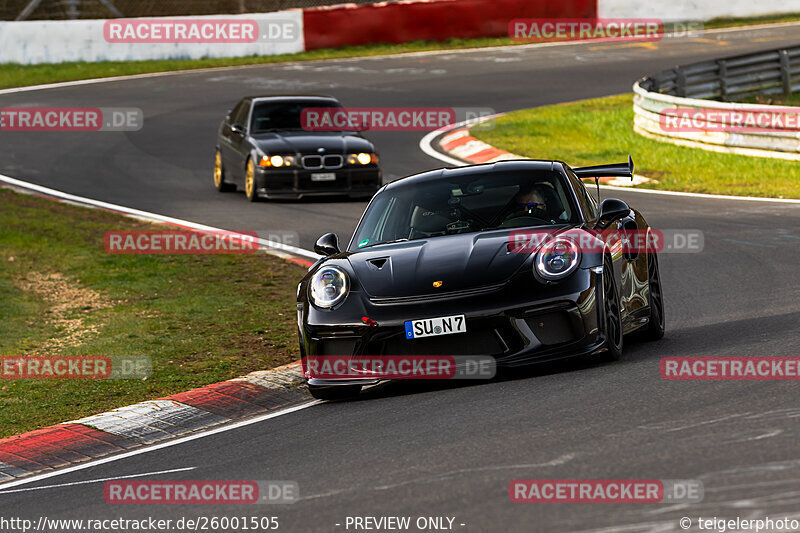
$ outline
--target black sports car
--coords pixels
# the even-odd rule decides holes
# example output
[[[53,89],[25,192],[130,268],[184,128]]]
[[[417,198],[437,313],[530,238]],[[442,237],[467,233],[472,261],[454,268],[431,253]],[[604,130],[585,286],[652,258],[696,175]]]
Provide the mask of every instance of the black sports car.
[[[354,197],[370,197],[381,187],[382,179],[378,156],[373,144],[355,131],[308,131],[303,128],[302,118],[303,110],[321,108],[342,108],[335,98],[322,96],[265,96],[243,98],[229,113],[218,129],[213,179],[215,187],[221,192],[243,187],[248,200],[257,202],[259,198],[299,198],[319,195],[344,194]]]
[[[635,332],[651,340],[664,336],[663,302],[657,254],[654,247],[632,247],[623,240],[605,240],[600,232],[616,231],[646,233],[649,243],[652,231],[642,215],[621,200],[608,198],[598,205],[579,178],[634,175],[631,158],[627,164],[572,168],[560,161],[517,160],[430,171],[393,181],[382,188],[369,203],[346,250],[340,251],[336,234],[322,235],[314,249],[325,257],[312,266],[298,286],[298,320],[301,354],[308,385],[315,398],[332,399],[356,395],[363,385],[376,383],[376,379],[318,379],[308,372],[307,359],[323,355],[377,357],[403,355],[492,356],[497,365],[510,367],[581,355],[616,361],[622,353],[624,334]],[[517,236],[524,233],[550,235],[530,249],[514,249]],[[457,327],[443,327],[443,319],[463,317]]]

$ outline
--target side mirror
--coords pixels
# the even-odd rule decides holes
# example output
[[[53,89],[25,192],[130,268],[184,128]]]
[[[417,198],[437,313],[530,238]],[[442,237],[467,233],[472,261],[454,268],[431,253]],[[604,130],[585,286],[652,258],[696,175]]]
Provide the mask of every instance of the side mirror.
[[[612,198],[608,198],[601,203],[599,217],[594,229],[604,230],[615,221],[625,217],[630,213],[630,208],[627,203],[621,200]]]
[[[244,135],[245,131],[243,126],[236,124],[232,124],[231,126],[231,130],[232,132],[240,135]]]
[[[319,254],[324,256],[328,256],[340,253],[338,238],[335,233],[328,233],[321,236],[316,242],[314,246],[314,251]]]

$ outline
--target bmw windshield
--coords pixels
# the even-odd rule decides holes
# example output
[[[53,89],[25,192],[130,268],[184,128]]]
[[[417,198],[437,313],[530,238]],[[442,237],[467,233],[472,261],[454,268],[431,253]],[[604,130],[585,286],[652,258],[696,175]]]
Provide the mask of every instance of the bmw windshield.
[[[253,109],[251,121],[251,133],[256,134],[277,131],[300,131],[304,130],[302,119],[304,109],[330,108],[338,110],[342,106],[337,102],[328,100],[310,99],[308,100],[274,101],[257,102]]]
[[[364,216],[349,247],[351,251],[386,243],[497,229],[575,224],[581,222],[573,199],[565,183],[566,178],[557,171],[514,171],[505,172],[489,171],[479,174],[440,177],[422,182],[391,186],[375,197]]]

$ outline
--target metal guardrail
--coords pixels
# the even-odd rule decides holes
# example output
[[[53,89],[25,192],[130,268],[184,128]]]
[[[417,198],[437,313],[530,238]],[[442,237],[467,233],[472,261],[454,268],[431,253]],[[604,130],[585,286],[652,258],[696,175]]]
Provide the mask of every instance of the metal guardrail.
[[[758,94],[781,94],[787,96],[800,89],[800,46],[725,58],[675,67],[654,76],[646,77],[640,82],[640,86],[648,91],[675,96],[726,101],[731,101]]]
[[[759,94],[780,94],[787,96],[800,89],[800,46],[719,59],[677,67],[652,76],[643,78],[634,84],[634,130],[641,135],[657,140],[680,145],[720,152],[794,160],[800,160],[800,132],[790,128],[784,129],[758,125],[745,131],[721,128],[719,122],[713,122],[708,113],[697,113],[701,117],[698,131],[679,131],[665,127],[666,118],[679,109],[714,110],[729,114],[789,113],[800,114],[800,108],[731,102],[731,100]]]

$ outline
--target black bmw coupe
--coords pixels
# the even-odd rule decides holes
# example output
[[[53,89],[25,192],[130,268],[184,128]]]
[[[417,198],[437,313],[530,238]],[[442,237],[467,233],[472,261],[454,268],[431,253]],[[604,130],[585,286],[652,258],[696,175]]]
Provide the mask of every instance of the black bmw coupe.
[[[630,246],[630,239],[606,239],[607,234],[645,234],[649,244],[652,230],[642,215],[619,199],[607,198],[599,206],[579,178],[634,175],[631,159],[627,164],[572,168],[560,161],[517,160],[424,172],[386,184],[370,201],[348,246],[341,251],[335,234],[322,235],[314,249],[324,257],[311,268],[298,287],[298,318],[300,349],[309,388],[316,398],[333,399],[356,395],[362,386],[378,382],[372,378],[320,379],[308,372],[307,359],[317,356],[491,356],[498,366],[511,367],[578,356],[615,360],[622,354],[624,334],[634,333],[652,340],[664,335],[664,311],[658,260],[654,247]]]
[[[382,177],[377,151],[372,143],[355,131],[310,131],[303,128],[302,118],[304,109],[341,108],[341,104],[334,98],[323,96],[264,96],[243,98],[229,113],[222,122],[218,131],[213,175],[214,185],[221,192],[243,188],[248,201],[257,201],[261,198],[300,198],[323,195],[344,195],[369,198],[382,186]]]

